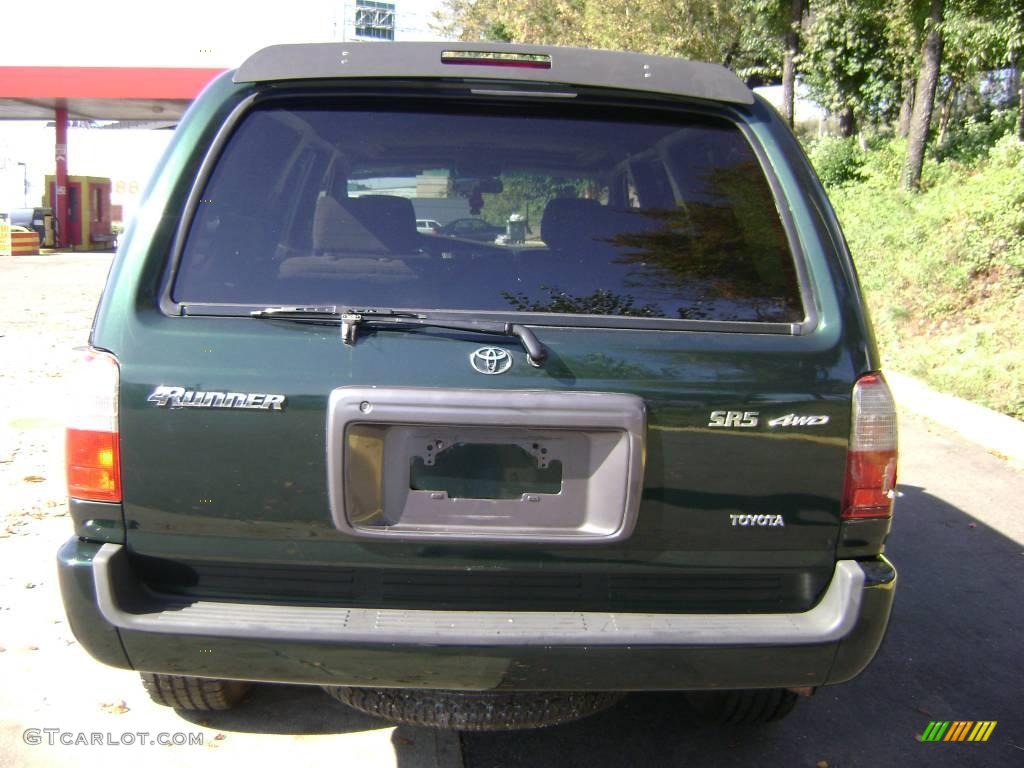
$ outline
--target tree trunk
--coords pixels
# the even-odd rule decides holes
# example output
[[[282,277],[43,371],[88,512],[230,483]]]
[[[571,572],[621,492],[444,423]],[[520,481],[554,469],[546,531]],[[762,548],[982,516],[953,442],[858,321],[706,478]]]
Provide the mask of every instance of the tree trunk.
[[[926,32],[922,49],[921,66],[915,91],[916,95],[911,121],[909,136],[908,154],[902,182],[905,189],[919,191],[924,157],[932,114],[933,103],[941,65],[943,49],[943,40],[941,26],[943,20],[945,0],[931,0],[930,13],[925,25]]]
[[[908,136],[910,127],[911,117],[915,99],[915,80],[912,76],[904,79],[902,86],[903,98],[899,115],[897,132],[900,137],[905,138]]]
[[[852,107],[847,106],[840,112],[839,119],[839,134],[846,139],[854,135],[856,131],[856,117]]]
[[[734,40],[729,44],[724,53],[722,63],[724,67],[731,69],[733,61],[739,52],[740,48],[739,40]]]
[[[790,128],[794,127],[795,109],[795,81],[796,73],[795,60],[799,52],[799,28],[802,20],[804,0],[791,0],[791,11],[788,28],[785,37],[785,47],[783,63],[783,115]]]

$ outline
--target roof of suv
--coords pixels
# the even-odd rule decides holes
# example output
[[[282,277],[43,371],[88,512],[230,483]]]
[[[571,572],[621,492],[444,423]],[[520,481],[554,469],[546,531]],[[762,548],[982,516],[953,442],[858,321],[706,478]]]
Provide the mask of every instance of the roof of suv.
[[[393,78],[408,77],[518,80],[541,84],[560,84],[635,90],[743,104],[753,104],[753,94],[735,74],[721,65],[646,54],[517,44],[451,42],[358,42],[275,45],[262,49],[248,58],[233,76],[234,82],[258,82],[288,80],[350,78]]]

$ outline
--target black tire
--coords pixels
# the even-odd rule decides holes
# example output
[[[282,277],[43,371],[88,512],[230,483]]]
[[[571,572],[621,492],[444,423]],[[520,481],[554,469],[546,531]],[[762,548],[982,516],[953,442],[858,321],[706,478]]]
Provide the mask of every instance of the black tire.
[[[327,693],[337,700],[361,712],[399,723],[417,726],[465,731],[504,731],[546,727],[582,718],[610,707],[621,698],[623,694],[612,692],[542,692],[462,691],[405,689],[379,689],[325,686]]]
[[[791,713],[797,702],[798,694],[785,689],[766,689],[762,690],[743,690],[692,692],[685,694],[691,706],[702,720],[725,725],[750,725],[770,723],[781,720]]]
[[[205,678],[148,673],[140,673],[144,688],[154,702],[177,709],[193,711],[220,711],[232,708],[243,698],[250,686],[248,682]]]

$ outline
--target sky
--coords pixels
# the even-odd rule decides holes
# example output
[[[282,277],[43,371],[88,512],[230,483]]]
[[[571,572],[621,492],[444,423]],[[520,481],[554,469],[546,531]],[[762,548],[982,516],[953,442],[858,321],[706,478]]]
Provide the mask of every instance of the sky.
[[[354,38],[355,0],[179,0],[164,4],[134,0],[46,0],[45,44],[42,25],[25,24],[20,35],[6,35],[0,48],[0,66],[161,66],[235,68],[254,51],[273,43],[342,41]],[[123,206],[126,219],[132,214],[150,173],[170,138],[171,131],[113,130],[73,128],[69,132],[69,170],[71,174],[110,177],[113,182],[112,202]],[[41,204],[44,175],[54,173],[54,131],[41,122],[0,121],[0,211]],[[441,40],[432,23],[444,0],[391,0],[396,6],[396,40]]]
[[[0,49],[0,66],[160,66],[234,68],[257,49],[277,43],[341,41],[353,39],[354,0],[287,0],[273,3],[266,0],[175,0],[169,4],[134,0],[46,0],[45,39],[42,43],[43,23],[25,25],[19,35],[6,35]],[[152,169],[169,140],[171,131],[110,130],[71,128],[68,140],[69,173],[110,177],[113,182],[112,203],[124,205],[126,218],[130,216]],[[54,131],[41,122],[0,121],[0,211],[41,204],[44,175],[54,173]],[[396,40],[441,40],[431,27],[434,12],[442,6],[442,0],[391,0],[396,6]],[[27,195],[22,191],[26,176],[29,188]]]
[[[6,35],[0,50],[0,66],[139,66],[236,67],[251,53],[266,45],[285,42],[317,42],[351,39],[355,0],[287,0],[281,3],[264,0],[175,0],[169,4],[128,0],[47,0],[45,19],[46,43],[40,42],[44,24],[27,24],[19,35]],[[440,39],[430,27],[433,12],[442,6],[441,0],[391,0],[396,6],[396,40]]]

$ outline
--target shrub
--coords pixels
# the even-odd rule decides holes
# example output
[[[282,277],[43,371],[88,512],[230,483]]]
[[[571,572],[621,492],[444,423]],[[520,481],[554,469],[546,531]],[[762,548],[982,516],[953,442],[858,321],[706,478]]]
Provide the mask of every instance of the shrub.
[[[810,159],[822,183],[829,187],[836,187],[862,180],[864,176],[863,171],[866,160],[865,154],[854,138],[825,137],[813,143],[809,150]]]
[[[925,166],[927,185],[922,193],[905,193],[895,184],[882,181],[886,168],[899,167],[903,152],[898,141],[873,139],[864,168],[867,180],[830,191],[866,291],[884,364],[921,377],[934,386],[1024,419],[1024,278],[1024,145],[1011,135],[998,140],[979,161],[966,165],[929,158]]]
[[[988,153],[990,159],[995,166],[1010,169],[1019,168],[1024,172],[1024,143],[1017,139],[1012,132],[1001,137],[990,149]]]
[[[907,144],[906,140],[898,137],[875,137],[869,140],[869,149],[865,159],[864,171],[866,176],[880,180],[890,187],[898,185],[906,162]]]
[[[949,132],[949,138],[941,145],[936,147],[931,154],[939,161],[953,160],[965,164],[971,164],[983,158],[999,139],[1014,130],[1016,123],[1016,110],[1003,110],[994,112],[990,116],[979,115],[972,116]]]

